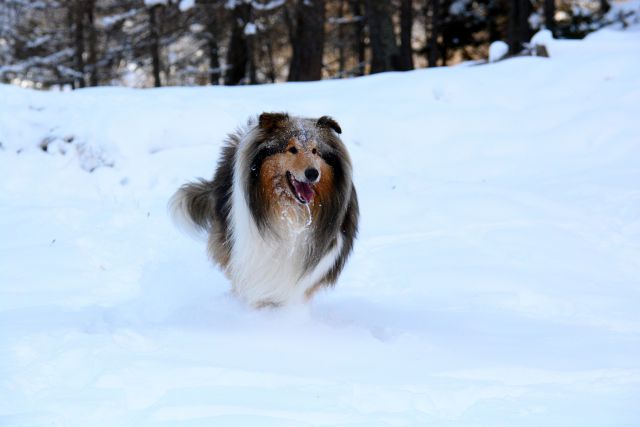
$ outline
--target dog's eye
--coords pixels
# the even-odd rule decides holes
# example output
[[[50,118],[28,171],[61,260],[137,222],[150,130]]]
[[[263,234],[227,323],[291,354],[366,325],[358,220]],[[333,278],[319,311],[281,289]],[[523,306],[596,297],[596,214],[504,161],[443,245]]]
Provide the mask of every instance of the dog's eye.
[[[317,149],[315,148],[313,148],[312,151],[313,154],[317,154]]]
[[[288,151],[293,154],[297,154],[298,151],[296,147],[290,147]]]

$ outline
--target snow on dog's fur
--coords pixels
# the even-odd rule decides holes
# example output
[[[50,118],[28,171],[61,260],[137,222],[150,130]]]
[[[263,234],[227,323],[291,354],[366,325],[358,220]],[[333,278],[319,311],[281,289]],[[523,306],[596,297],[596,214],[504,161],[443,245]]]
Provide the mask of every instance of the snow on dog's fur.
[[[298,118],[279,113],[263,113],[258,120],[250,119],[246,127],[229,136],[213,179],[186,184],[177,191],[171,202],[174,218],[191,228],[208,233],[208,251],[211,257],[224,271],[232,283],[233,292],[249,304],[256,306],[279,305],[311,298],[318,289],[335,283],[352,249],[358,222],[358,202],[352,179],[352,165],[345,146],[339,137],[341,129],[337,122],[326,116],[316,119]]]

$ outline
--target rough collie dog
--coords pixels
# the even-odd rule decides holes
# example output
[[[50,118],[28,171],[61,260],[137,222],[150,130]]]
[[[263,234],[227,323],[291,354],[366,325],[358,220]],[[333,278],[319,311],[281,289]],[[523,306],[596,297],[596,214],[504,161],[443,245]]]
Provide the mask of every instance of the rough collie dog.
[[[274,306],[310,299],[318,289],[335,283],[352,249],[357,232],[359,211],[356,193],[352,180],[352,165],[345,146],[338,135],[342,131],[337,122],[326,116],[316,119],[293,117],[279,113],[262,113],[257,120],[251,118],[246,127],[230,135],[223,149],[213,180],[185,184],[174,195],[171,202],[174,218],[192,228],[208,233],[208,251],[213,261],[221,267],[232,283],[233,293],[255,307]]]

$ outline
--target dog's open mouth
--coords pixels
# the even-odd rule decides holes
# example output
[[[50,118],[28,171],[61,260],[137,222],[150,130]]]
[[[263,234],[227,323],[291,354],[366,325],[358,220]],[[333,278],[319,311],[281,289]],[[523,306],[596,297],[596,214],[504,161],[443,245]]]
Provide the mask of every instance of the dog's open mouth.
[[[304,182],[298,181],[291,173],[287,171],[286,176],[291,190],[294,195],[299,202],[305,204],[309,203],[313,200],[314,194],[313,188],[311,184]]]

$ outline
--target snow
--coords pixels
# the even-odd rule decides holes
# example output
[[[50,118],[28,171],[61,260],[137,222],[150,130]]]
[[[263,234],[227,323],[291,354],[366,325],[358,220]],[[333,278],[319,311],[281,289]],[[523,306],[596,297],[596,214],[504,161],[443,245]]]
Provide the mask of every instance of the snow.
[[[453,2],[452,2],[449,8],[449,13],[452,15],[459,15],[463,14],[466,10],[468,4],[468,0],[457,0]]]
[[[627,1],[613,2],[610,4],[611,8],[607,13],[604,20],[611,23],[610,27],[629,30],[636,31],[640,28],[640,0],[625,0]]]
[[[509,52],[509,48],[508,44],[502,41],[497,40],[497,41],[492,42],[489,48],[489,59],[488,57],[489,62],[495,62],[500,60],[504,58]]]
[[[167,5],[168,0],[144,0],[144,2],[145,6],[150,7],[152,7],[158,5]]]
[[[244,29],[244,34],[247,35],[255,35],[257,32],[257,27],[255,23],[250,22],[248,23],[247,23]]]
[[[553,36],[551,31],[546,29],[542,29],[534,34],[531,39],[530,44],[534,46],[546,46],[553,42]]]
[[[194,7],[195,5],[195,0],[180,0],[179,7],[180,10],[184,12]]]
[[[318,425],[619,427],[640,425],[640,163],[640,120],[640,32],[603,30],[582,41],[549,40],[550,58],[521,57],[491,64],[381,74],[359,79],[248,87],[167,88],[148,90],[100,88],[66,92],[39,92],[0,85],[0,416],[0,426],[279,426]],[[233,300],[225,277],[207,261],[204,244],[186,237],[171,223],[165,207],[174,190],[189,179],[212,176],[224,135],[256,112],[283,111],[310,116],[332,115],[339,121],[353,160],[362,213],[361,231],[354,253],[334,290],[321,293],[311,305],[256,312]]]
[[[273,0],[269,1],[266,3],[262,2],[262,3],[254,0],[251,4],[253,9],[263,11],[270,11],[278,8],[282,6],[286,3],[286,0]]]

